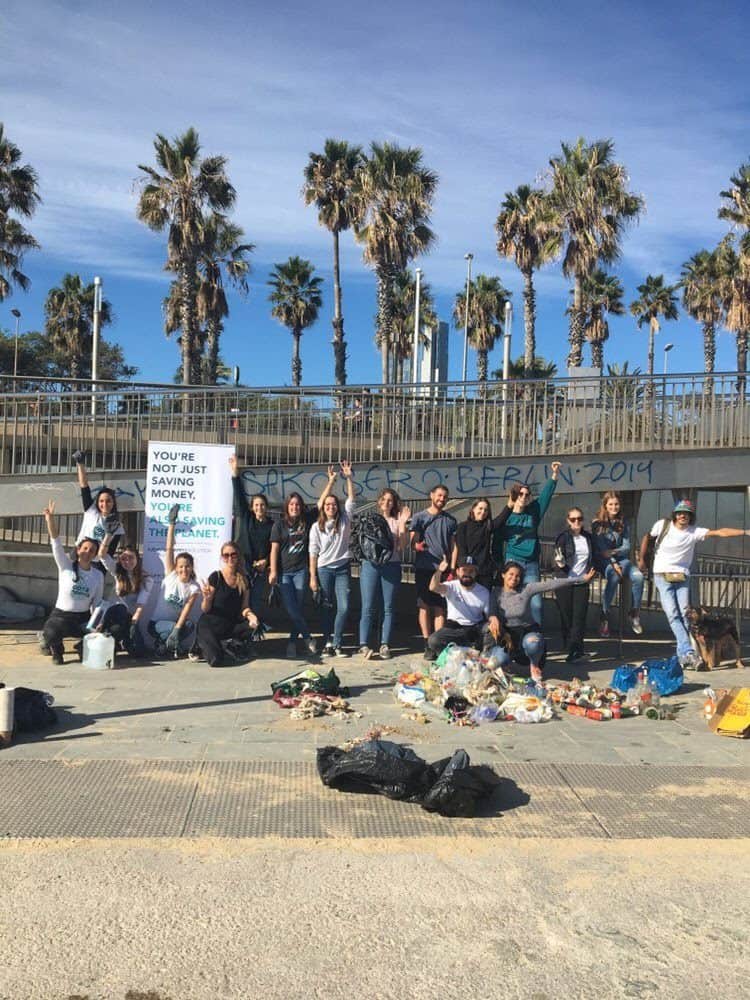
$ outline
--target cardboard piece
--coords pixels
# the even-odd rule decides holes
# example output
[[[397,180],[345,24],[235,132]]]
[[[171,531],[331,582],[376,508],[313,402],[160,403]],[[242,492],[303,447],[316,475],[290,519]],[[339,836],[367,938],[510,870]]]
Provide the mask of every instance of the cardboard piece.
[[[725,692],[720,697],[714,714],[709,721],[710,730],[720,735],[742,738],[750,738],[750,688],[741,688],[737,687]]]

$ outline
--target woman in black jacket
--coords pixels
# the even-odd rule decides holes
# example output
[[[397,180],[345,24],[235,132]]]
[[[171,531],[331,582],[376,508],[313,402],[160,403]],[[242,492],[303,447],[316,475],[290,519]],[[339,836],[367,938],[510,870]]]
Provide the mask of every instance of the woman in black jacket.
[[[475,501],[468,512],[467,519],[459,524],[455,535],[451,561],[451,567],[454,572],[466,556],[471,556],[474,564],[478,567],[477,582],[491,591],[496,579],[496,567],[492,552],[494,531],[507,519],[506,511],[493,520],[489,499],[482,497]]]
[[[573,580],[581,580],[589,574],[593,566],[594,547],[592,535],[583,528],[583,514],[579,507],[571,507],[566,514],[567,526],[556,538],[554,561],[561,575]],[[587,657],[584,651],[584,638],[589,600],[589,584],[585,583],[555,592],[555,597],[560,615],[564,647],[568,648],[566,662],[571,663]]]
[[[273,522],[268,513],[268,500],[263,494],[252,495],[248,504],[239,473],[236,455],[232,455],[229,460],[232,479],[233,497],[234,537],[242,553],[250,588],[250,606],[256,615],[260,613],[270,565],[271,533]]]
[[[245,655],[249,654],[249,644],[260,625],[259,619],[249,606],[250,590],[247,579],[242,571],[241,554],[238,546],[232,542],[226,542],[221,549],[221,569],[210,574],[207,582],[202,587],[202,601],[201,606],[203,613],[198,621],[196,642],[210,667],[220,666],[226,656],[221,642],[230,639],[242,647],[241,652]]]

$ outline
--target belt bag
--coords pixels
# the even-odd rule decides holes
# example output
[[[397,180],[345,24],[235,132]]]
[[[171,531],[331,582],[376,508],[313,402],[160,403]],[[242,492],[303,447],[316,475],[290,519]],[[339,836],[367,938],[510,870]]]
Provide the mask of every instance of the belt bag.
[[[665,580],[670,583],[682,583],[686,582],[687,577],[686,573],[682,572],[672,572],[664,574]]]

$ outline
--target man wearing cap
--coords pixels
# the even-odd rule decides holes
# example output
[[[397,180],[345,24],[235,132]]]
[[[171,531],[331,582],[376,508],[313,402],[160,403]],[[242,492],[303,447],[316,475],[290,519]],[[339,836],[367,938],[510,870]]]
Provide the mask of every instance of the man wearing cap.
[[[457,568],[457,578],[448,582],[441,582],[442,573],[448,568],[448,560],[444,558],[432,576],[429,586],[431,591],[445,599],[447,607],[447,618],[444,625],[430,635],[424,655],[425,660],[434,661],[446,646],[451,643],[461,646],[474,646],[482,641],[482,629],[489,616],[490,595],[488,589],[477,583],[477,568],[471,556],[463,556]]]
[[[695,525],[696,513],[695,504],[687,499],[681,499],[674,507],[669,524],[663,519],[655,523],[650,532],[643,536],[638,560],[639,568],[645,572],[649,536],[656,539],[653,564],[653,577],[660,597],[660,601],[677,644],[676,653],[684,669],[696,669],[701,661],[692,646],[686,617],[689,606],[689,576],[697,543],[711,537],[731,538],[750,535],[746,530],[731,528],[706,529]]]

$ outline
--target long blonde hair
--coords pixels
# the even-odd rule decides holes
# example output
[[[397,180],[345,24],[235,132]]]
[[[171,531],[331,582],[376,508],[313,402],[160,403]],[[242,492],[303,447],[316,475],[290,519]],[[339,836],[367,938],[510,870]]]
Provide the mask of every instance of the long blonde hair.
[[[223,557],[227,548],[236,553],[238,557],[237,562],[237,567],[235,572],[237,583],[237,588],[240,595],[244,595],[249,588],[249,582],[245,574],[240,567],[242,564],[242,555],[240,549],[233,541],[229,540],[221,545],[221,554]]]

